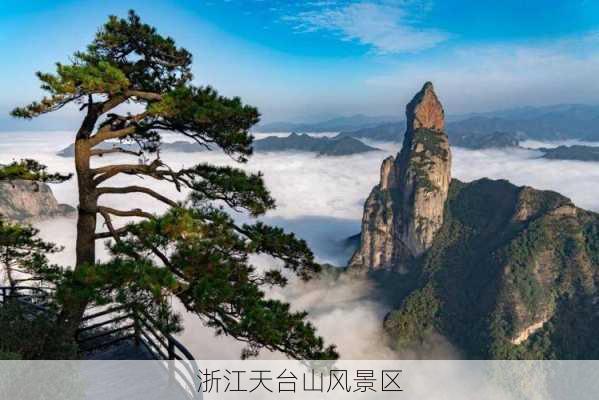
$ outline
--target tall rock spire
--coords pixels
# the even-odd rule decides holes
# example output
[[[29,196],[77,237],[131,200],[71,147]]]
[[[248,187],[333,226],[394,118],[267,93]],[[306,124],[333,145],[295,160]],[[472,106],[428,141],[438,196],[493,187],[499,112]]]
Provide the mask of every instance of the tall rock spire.
[[[408,248],[413,256],[418,256],[431,246],[435,234],[442,225],[445,202],[451,178],[451,154],[447,135],[443,132],[444,124],[444,110],[436,95],[432,84],[428,81],[405,109],[408,124],[402,149],[396,162],[398,171],[401,203],[399,205],[401,220],[395,221],[401,225],[400,239]]]
[[[451,178],[451,154],[447,136],[444,132],[444,112],[431,83],[427,82],[406,107],[407,127],[402,149],[395,159],[391,157],[385,160],[381,168],[381,183],[374,188],[366,202],[362,225],[361,245],[350,261],[350,266],[372,269],[386,269],[405,270],[410,260],[423,254],[432,244],[436,233],[442,225],[445,203]]]

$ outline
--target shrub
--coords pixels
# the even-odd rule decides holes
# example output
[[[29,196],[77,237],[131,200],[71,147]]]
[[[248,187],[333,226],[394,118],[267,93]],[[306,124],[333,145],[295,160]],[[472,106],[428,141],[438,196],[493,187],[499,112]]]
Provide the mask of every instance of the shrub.
[[[0,359],[74,359],[77,355],[77,347],[74,342],[64,337],[51,314],[43,313],[33,309],[29,306],[12,301],[8,301],[0,304]]]

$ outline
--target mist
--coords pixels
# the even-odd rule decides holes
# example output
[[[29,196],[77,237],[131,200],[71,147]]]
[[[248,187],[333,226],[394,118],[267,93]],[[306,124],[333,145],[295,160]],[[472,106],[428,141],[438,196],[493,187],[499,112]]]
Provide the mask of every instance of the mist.
[[[266,184],[277,203],[277,208],[262,218],[265,222],[280,226],[307,240],[319,262],[344,266],[352,253],[343,242],[348,237],[359,232],[364,200],[378,181],[381,160],[399,150],[400,144],[367,142],[384,151],[341,157],[321,157],[305,153],[261,153],[254,155],[247,165],[239,165],[223,154],[212,152],[190,154],[178,153],[164,153],[162,158],[174,168],[189,166],[199,162],[233,165],[252,171],[263,171]],[[306,283],[293,279],[287,287],[270,290],[268,295],[291,303],[293,310],[308,310],[310,319],[328,344],[336,344],[343,359],[444,358],[453,358],[458,355],[442,337],[434,337],[427,346],[398,354],[393,351],[382,329],[382,319],[389,310],[372,282],[328,276]],[[453,177],[465,181],[481,178],[507,179],[516,184],[557,191],[569,197],[581,208],[599,211],[599,201],[595,188],[599,186],[599,163],[549,160],[541,159],[538,150],[515,149],[469,150],[453,147]],[[73,172],[73,158],[61,158],[55,154],[70,143],[73,134],[66,132],[5,132],[0,134],[0,164],[22,158],[34,158],[47,165],[52,171]],[[205,327],[197,316],[183,312],[185,330],[180,337],[196,357],[203,359],[233,359],[239,357],[243,345],[225,337],[214,337],[213,331]],[[75,218],[57,218],[36,223],[43,238],[65,246],[64,252],[52,256],[52,261],[70,267],[74,261]],[[165,206],[144,195],[116,195],[101,199],[104,204],[124,209],[123,202],[155,212],[164,212]],[[76,180],[51,186],[58,201],[77,206]],[[170,184],[144,179],[144,184],[176,199],[183,199],[188,193],[178,193]],[[110,185],[121,186],[139,178],[118,176]],[[253,262],[260,267],[272,266],[273,261],[266,257],[256,257]],[[127,156],[116,156],[102,161],[116,162],[131,161]],[[103,245],[98,243],[98,258],[107,256]],[[530,147],[549,147],[557,144],[536,142]],[[282,355],[265,353],[261,357],[278,358]]]

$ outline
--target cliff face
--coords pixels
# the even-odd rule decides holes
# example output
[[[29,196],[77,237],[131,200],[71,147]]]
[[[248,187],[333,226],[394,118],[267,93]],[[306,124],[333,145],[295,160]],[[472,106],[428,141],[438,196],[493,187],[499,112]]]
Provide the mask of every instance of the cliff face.
[[[349,263],[353,268],[406,270],[406,261],[419,256],[431,246],[435,234],[442,225],[444,206],[451,178],[451,156],[447,135],[443,132],[444,124],[444,112],[431,83],[426,83],[422,89],[406,107],[407,127],[401,152],[394,158],[389,158],[384,161],[381,170],[380,184],[373,189],[365,205],[362,227],[362,238],[360,247]]]
[[[35,183],[28,181],[15,180],[10,182],[0,182],[0,215],[10,220],[21,222],[28,222],[35,219],[40,219],[71,214],[75,212],[74,208],[70,206],[58,203],[53,194],[49,186],[43,183]]]

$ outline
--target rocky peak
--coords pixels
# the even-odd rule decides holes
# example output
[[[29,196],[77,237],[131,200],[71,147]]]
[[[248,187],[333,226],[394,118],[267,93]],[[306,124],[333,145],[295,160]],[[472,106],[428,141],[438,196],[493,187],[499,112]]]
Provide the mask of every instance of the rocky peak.
[[[444,127],[444,111],[442,106],[436,95],[432,82],[427,82],[406,107],[407,129],[408,132],[414,131],[421,128],[437,131],[443,131]]]
[[[362,226],[361,246],[350,261],[350,265],[371,269],[387,269],[404,270],[409,260],[419,256],[431,246],[435,235],[442,225],[444,208],[450,182],[451,156],[447,135],[442,131],[444,124],[444,112],[431,83],[427,82],[406,107],[407,126],[402,149],[398,156],[385,159],[381,167],[381,177],[380,184],[376,186],[366,202]]]

